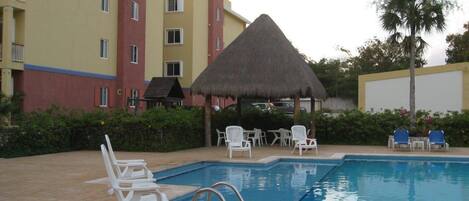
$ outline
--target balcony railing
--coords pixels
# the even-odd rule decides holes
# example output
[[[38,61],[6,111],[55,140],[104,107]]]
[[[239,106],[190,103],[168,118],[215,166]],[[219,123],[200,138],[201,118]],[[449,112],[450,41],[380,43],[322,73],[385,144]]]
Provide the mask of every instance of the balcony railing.
[[[12,43],[12,61],[14,62],[23,63],[24,61],[24,45],[15,43]],[[3,51],[2,53],[3,44],[0,44],[0,60],[3,60]]]

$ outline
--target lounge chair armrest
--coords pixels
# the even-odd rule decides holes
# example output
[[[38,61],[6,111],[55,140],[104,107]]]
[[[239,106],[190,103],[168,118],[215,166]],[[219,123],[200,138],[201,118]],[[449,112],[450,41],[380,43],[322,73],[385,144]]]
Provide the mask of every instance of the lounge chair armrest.
[[[145,160],[141,159],[135,159],[131,160],[117,160],[117,163],[145,163]]]
[[[156,182],[156,179],[152,178],[150,179],[122,179],[118,180],[119,183],[124,184],[142,183],[143,182]]]
[[[116,164],[116,166],[121,167],[125,167],[134,168],[139,167],[144,168],[146,167],[146,163],[133,163],[119,164],[120,163]]]

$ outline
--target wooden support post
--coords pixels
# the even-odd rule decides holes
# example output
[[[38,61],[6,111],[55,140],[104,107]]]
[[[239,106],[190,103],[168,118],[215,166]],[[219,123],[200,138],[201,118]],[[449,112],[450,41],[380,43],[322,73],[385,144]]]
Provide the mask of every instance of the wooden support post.
[[[242,102],[241,98],[238,97],[237,100],[237,106],[236,110],[237,108],[238,121],[238,125],[241,126],[243,125],[241,125],[242,121],[241,123],[242,115],[242,111],[241,106],[242,108],[241,100]]]
[[[294,97],[294,124],[298,124],[300,119],[300,98],[298,95]]]
[[[311,120],[310,133],[309,133],[311,137],[312,138],[314,139],[316,134],[315,119],[315,98],[313,97],[311,97],[311,114],[310,112]]]
[[[211,95],[206,95],[205,100],[205,110],[204,114],[205,128],[205,145],[206,147],[210,147],[212,145],[211,140]]]

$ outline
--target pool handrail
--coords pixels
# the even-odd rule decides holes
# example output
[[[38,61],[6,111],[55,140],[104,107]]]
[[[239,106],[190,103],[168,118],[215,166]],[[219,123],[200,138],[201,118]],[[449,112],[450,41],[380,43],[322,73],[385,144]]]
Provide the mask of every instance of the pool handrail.
[[[236,195],[239,200],[240,201],[244,201],[244,200],[240,193],[235,186],[226,182],[218,182],[214,184],[210,187],[215,189],[215,188],[223,186],[227,187],[233,191]]]
[[[211,201],[211,194],[213,193],[218,197],[220,201],[226,201],[223,195],[217,190],[213,188],[207,187],[209,188],[202,188],[196,191],[195,195],[193,196],[192,201],[197,201],[199,198],[203,193],[207,193],[207,200],[210,201]]]

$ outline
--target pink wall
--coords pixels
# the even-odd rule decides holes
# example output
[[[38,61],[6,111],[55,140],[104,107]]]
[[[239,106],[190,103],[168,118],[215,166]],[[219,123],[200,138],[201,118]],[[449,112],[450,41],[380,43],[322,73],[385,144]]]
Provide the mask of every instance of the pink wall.
[[[24,92],[23,110],[26,112],[30,112],[39,109],[46,109],[53,105],[56,105],[72,109],[78,109],[91,110],[97,108],[100,102],[96,102],[96,90],[102,87],[108,87],[110,92],[115,90],[115,80],[110,80],[93,78],[70,75],[30,70],[25,69],[19,79],[24,80],[22,83],[16,86],[17,90]],[[114,101],[116,97],[111,92],[109,99],[110,101],[109,106],[112,108],[116,106]]]

